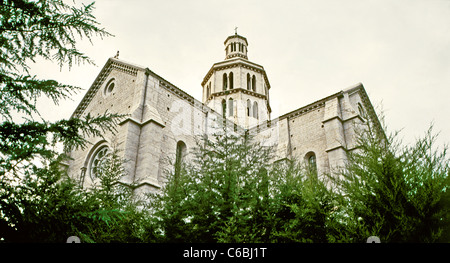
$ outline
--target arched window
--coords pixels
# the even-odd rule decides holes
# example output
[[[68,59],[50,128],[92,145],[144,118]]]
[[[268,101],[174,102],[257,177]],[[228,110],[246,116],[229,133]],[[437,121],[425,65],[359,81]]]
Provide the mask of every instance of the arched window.
[[[250,75],[248,72],[247,77],[247,90],[251,90],[251,82]]]
[[[229,88],[232,89],[233,89],[233,72],[230,72],[229,75]]]
[[[256,101],[255,101],[253,105],[253,117],[257,119],[258,119],[258,105]]]
[[[228,103],[228,116],[233,116],[234,110],[233,99],[231,98],[229,98]]]
[[[175,169],[175,173],[178,175],[185,158],[187,149],[186,144],[182,141],[181,140],[177,142],[176,151]]]
[[[251,111],[251,101],[249,100],[247,100],[247,115],[249,118]]]
[[[177,142],[176,151],[176,163],[180,164],[184,161],[186,154],[186,148],[187,150],[186,144],[182,141],[181,140]]]
[[[228,80],[227,75],[225,72],[223,75],[223,89],[224,91],[227,90]]]
[[[310,173],[313,174],[317,174],[317,163],[316,156],[314,152],[310,152],[306,154],[305,159],[307,163],[307,167]]]
[[[206,87],[206,99],[208,99],[211,94],[211,83],[208,83]]]
[[[89,164],[89,173],[92,180],[94,180],[100,176],[101,174],[102,165],[104,164],[104,161],[109,151],[109,148],[105,145],[103,145],[98,148],[93,154]]]
[[[222,115],[224,119],[226,116],[226,102],[224,98],[222,101]]]
[[[256,79],[255,75],[253,75],[252,80],[252,89],[255,93],[256,91]]]

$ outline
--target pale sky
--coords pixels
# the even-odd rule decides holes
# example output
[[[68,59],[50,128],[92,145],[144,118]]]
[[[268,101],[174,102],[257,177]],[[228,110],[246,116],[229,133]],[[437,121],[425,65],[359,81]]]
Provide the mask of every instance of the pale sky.
[[[435,132],[440,132],[439,145],[450,142],[450,18],[450,0],[277,0],[273,1],[241,0],[226,1],[210,0],[161,0],[157,1],[139,0],[97,0],[94,14],[103,27],[116,36],[103,39],[95,38],[92,46],[88,41],[80,42],[79,48],[93,59],[97,65],[74,66],[70,71],[66,68],[61,71],[56,64],[37,62],[31,69],[40,78],[54,79],[60,82],[81,87],[83,91],[73,97],[73,101],[65,101],[56,106],[42,102],[41,110],[44,117],[51,120],[69,118],[109,57],[120,51],[120,59],[149,68],[160,76],[201,101],[201,82],[213,63],[221,61],[225,58],[223,41],[238,27],[238,34],[248,38],[248,60],[264,66],[271,85],[270,96],[274,118],[361,82],[364,86],[373,105],[384,110],[388,132],[402,129],[401,136],[407,144],[423,135],[433,121]]]

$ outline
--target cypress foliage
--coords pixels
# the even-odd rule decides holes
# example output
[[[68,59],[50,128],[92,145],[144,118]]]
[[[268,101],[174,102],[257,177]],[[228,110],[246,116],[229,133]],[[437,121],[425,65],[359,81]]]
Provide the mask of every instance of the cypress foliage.
[[[315,174],[308,174],[306,169],[291,161],[284,161],[277,164],[271,163],[271,149],[253,141],[249,135],[242,137],[224,132],[208,139],[203,137],[198,140],[197,146],[192,153],[192,162],[184,163],[182,169],[174,169],[169,175],[167,183],[161,194],[154,196],[155,217],[163,242],[228,242],[237,243],[260,242],[327,242],[326,221],[331,202],[330,196]]]
[[[340,193],[341,223],[343,237],[344,242],[363,242],[370,236],[378,236],[382,242],[432,242],[443,241],[449,230],[448,216],[449,212],[448,192],[449,182],[449,160],[447,154],[447,145],[442,149],[438,149],[435,144],[436,138],[432,131],[432,127],[427,131],[424,137],[419,139],[411,146],[405,146],[397,140],[398,132],[387,137],[381,136],[369,122],[367,128],[359,131],[358,140],[359,149],[349,155],[348,165],[341,175],[340,179],[333,178]]]
[[[11,242],[64,242],[67,237],[82,229],[94,217],[83,217],[83,214],[96,213],[103,223],[108,223],[111,218],[103,214],[99,201],[104,193],[97,195],[83,191],[60,170],[60,165],[64,158],[57,149],[57,145],[64,145],[64,151],[86,147],[90,136],[103,136],[107,131],[114,132],[116,125],[124,115],[107,112],[99,116],[86,115],[82,117],[50,122],[41,116],[36,101],[43,96],[50,98],[56,107],[61,100],[70,98],[79,88],[52,80],[43,80],[30,74],[29,63],[41,59],[57,63],[60,67],[86,63],[93,64],[92,60],[77,48],[78,40],[85,38],[92,42],[93,37],[104,37],[112,35],[102,28],[93,15],[94,3],[77,7],[58,0],[39,1],[17,0],[2,0],[0,7],[0,198],[0,241]]]

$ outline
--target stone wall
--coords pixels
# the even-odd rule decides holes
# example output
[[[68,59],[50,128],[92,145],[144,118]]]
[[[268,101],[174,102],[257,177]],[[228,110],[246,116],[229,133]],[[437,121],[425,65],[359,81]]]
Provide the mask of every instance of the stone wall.
[[[106,111],[129,115],[118,126],[115,134],[105,133],[103,138],[88,138],[91,143],[86,149],[75,150],[70,153],[72,160],[69,164],[69,176],[81,179],[83,185],[88,186],[93,182],[89,174],[90,160],[100,146],[105,145],[118,148],[122,157],[126,160],[125,167],[128,174],[121,181],[125,184],[135,184],[139,186],[137,192],[155,191],[165,184],[165,171],[173,168],[178,142],[182,141],[186,146],[186,160],[190,159],[198,136],[210,135],[219,131],[223,123],[221,112],[214,111],[214,103],[221,103],[217,97],[210,102],[210,108],[148,69],[110,58],[104,67],[75,112],[74,116],[102,114]],[[274,150],[274,161],[285,159],[294,159],[306,162],[309,156],[315,155],[318,174],[331,173],[344,165],[348,152],[355,149],[355,126],[364,122],[363,113],[358,111],[358,104],[373,116],[373,109],[362,85],[355,86],[322,99],[272,120],[263,121],[258,124],[246,121],[246,100],[253,97],[240,92],[231,94],[235,100],[235,118],[227,120],[228,130],[243,135],[247,125],[251,127],[248,132],[264,145],[272,146]],[[113,78],[114,90],[104,92]],[[235,85],[243,84],[236,80]],[[260,111],[263,107],[261,98]]]

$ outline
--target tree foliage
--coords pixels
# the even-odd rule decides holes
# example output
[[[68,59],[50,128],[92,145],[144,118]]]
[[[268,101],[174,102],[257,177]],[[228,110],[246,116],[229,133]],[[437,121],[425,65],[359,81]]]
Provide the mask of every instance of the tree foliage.
[[[82,117],[50,122],[41,116],[36,101],[43,96],[49,97],[56,105],[62,100],[70,98],[79,88],[52,80],[43,80],[29,74],[29,63],[42,58],[70,68],[75,64],[94,62],[77,48],[78,40],[110,36],[99,24],[93,15],[94,3],[76,7],[59,0],[0,0],[0,242],[64,242],[69,236],[76,235],[86,242],[364,242],[370,236],[379,236],[382,242],[450,242],[450,224],[449,161],[446,146],[438,150],[432,129],[410,146],[405,146],[396,139],[397,134],[386,137],[368,121],[358,135],[358,150],[349,153],[348,164],[337,177],[331,176],[332,188],[298,160],[283,160],[273,163],[272,149],[254,141],[251,137],[224,132],[211,136],[198,138],[197,146],[183,162],[176,162],[175,167],[167,172],[167,182],[162,190],[151,195],[148,203],[135,199],[130,188],[118,183],[125,174],[122,160],[115,151],[107,155],[98,168],[99,183],[88,189],[82,189],[59,168],[64,158],[54,147],[59,143],[64,144],[66,150],[86,147],[90,136],[102,136],[108,131],[113,132],[122,115],[107,112],[99,116],[86,115]],[[17,120],[16,113],[22,114],[23,119]]]
[[[169,173],[168,182],[162,193],[156,196],[153,204],[155,224],[153,229],[159,234],[161,242],[233,242],[237,243],[252,242],[330,242],[363,243],[371,236],[379,236],[383,242],[449,242],[449,161],[446,147],[440,150],[434,144],[436,138],[431,129],[411,146],[406,146],[395,140],[397,134],[387,137],[368,122],[366,127],[358,133],[358,150],[350,153],[347,165],[340,173],[327,176],[327,181],[296,160],[286,160],[272,163],[270,147],[264,147],[250,138],[223,133],[208,139],[201,138],[190,162],[186,162],[181,169],[175,169]]]
[[[276,164],[271,164],[271,149],[253,141],[250,136],[239,136],[224,132],[213,136],[213,138],[200,138],[192,154],[192,162],[185,163],[178,173],[176,168],[169,175],[167,184],[161,194],[155,195],[153,204],[157,227],[162,235],[162,241],[171,242],[231,242],[235,243],[260,242],[326,242],[325,220],[330,200],[321,182],[307,173],[305,169],[294,162],[287,161]]]
[[[52,123],[47,121],[41,116],[36,103],[40,97],[45,96],[51,99],[57,106],[59,101],[70,98],[79,88],[69,85],[59,83],[54,80],[41,80],[29,74],[29,63],[41,58],[58,63],[61,67],[65,65],[71,66],[75,63],[93,63],[88,57],[77,49],[76,44],[78,39],[87,38],[90,42],[94,36],[104,37],[110,35],[105,29],[101,28],[92,13],[94,7],[93,3],[79,8],[66,4],[62,1],[57,0],[49,1],[3,0],[0,6],[0,156],[0,176],[10,173],[15,174],[28,168],[27,163],[37,157],[48,158],[55,154],[54,147],[59,142],[63,143],[67,150],[74,148],[85,147],[89,136],[101,136],[105,130],[114,131],[114,127],[121,115],[107,112],[100,116],[87,115],[81,118],[72,118],[68,120],[60,120]],[[19,115],[23,119],[16,119]]]
[[[341,175],[340,179],[334,180],[339,192],[341,210],[347,217],[341,218],[344,229],[345,242],[362,242],[370,236],[379,236],[382,242],[432,242],[443,241],[449,230],[448,216],[450,211],[449,196],[449,162],[446,145],[443,149],[438,149],[435,144],[436,135],[434,135],[431,128],[427,131],[424,137],[419,139],[411,146],[404,146],[397,138],[399,134],[395,133],[387,137],[380,137],[372,125],[368,123],[367,127],[359,132],[358,141],[359,149],[349,155],[348,165]]]
[[[145,212],[138,209],[139,200],[132,196],[131,188],[117,183],[124,176],[123,161],[118,155],[116,150],[104,157],[98,170],[99,182],[88,190],[82,188],[72,179],[67,177],[59,167],[59,160],[55,160],[48,166],[41,168],[34,166],[32,170],[27,170],[23,180],[17,180],[13,183],[5,181],[0,181],[0,239],[4,242],[65,242],[69,236],[77,236],[84,242],[108,243],[113,242],[142,242],[146,240],[143,231],[147,218]]]
[[[100,26],[93,15],[94,3],[78,7],[59,0],[40,0],[36,1],[18,0],[2,0],[0,6],[0,236],[0,240],[14,242],[61,242],[76,231],[83,233],[86,222],[91,222],[90,226],[97,221],[101,224],[110,222],[118,213],[108,213],[114,208],[104,208],[104,202],[112,199],[102,198],[102,190],[98,193],[81,191],[74,182],[64,176],[61,166],[64,157],[57,148],[57,144],[63,144],[66,151],[77,148],[83,148],[87,145],[89,136],[102,136],[107,131],[114,132],[117,123],[123,115],[107,112],[99,116],[88,115],[78,118],[73,118],[50,122],[41,115],[37,106],[37,100],[44,96],[50,98],[56,107],[60,101],[71,97],[79,88],[52,80],[43,80],[30,74],[30,63],[43,59],[57,63],[61,67],[84,63],[93,64],[92,60],[77,48],[78,41],[84,39],[92,41],[94,37],[103,37],[112,35]]]

